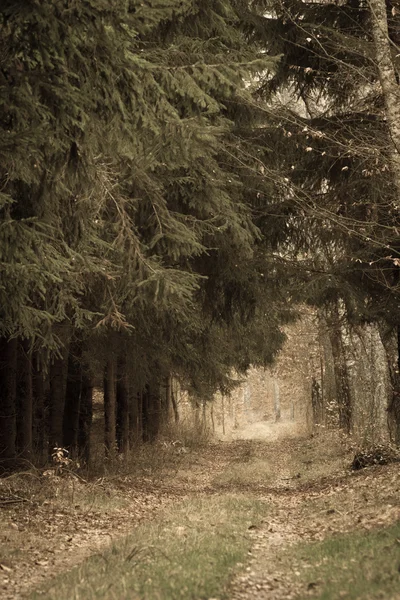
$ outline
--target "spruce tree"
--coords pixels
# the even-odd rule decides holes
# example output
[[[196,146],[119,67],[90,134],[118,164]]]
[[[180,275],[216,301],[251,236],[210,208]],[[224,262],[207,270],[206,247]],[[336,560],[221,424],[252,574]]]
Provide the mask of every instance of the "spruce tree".
[[[249,265],[255,266],[254,245],[261,246],[249,193],[242,182],[244,171],[249,179],[258,159],[254,154],[244,162],[250,147],[247,139],[243,153],[241,131],[259,118],[259,109],[254,111],[248,82],[273,64],[255,43],[249,43],[240,25],[241,2],[154,2],[151,7],[139,2],[105,2],[95,5],[79,2],[70,7],[50,0],[35,5],[7,0],[1,6],[0,92],[3,106],[0,142],[2,190],[0,247],[3,274],[0,292],[3,363],[14,363],[8,346],[10,337],[27,339],[50,392],[50,454],[54,445],[75,444],[77,436],[86,445],[93,372],[98,379],[106,368],[107,448],[112,453],[116,438],[115,377],[118,360],[132,376],[132,398],[143,398],[150,439],[158,428],[158,392],[149,386],[175,372],[195,383],[206,381],[210,391],[224,384],[232,367],[244,367],[256,358],[259,342],[244,352],[237,340],[262,319],[263,310],[254,308],[268,287],[259,268],[250,275]],[[82,360],[84,389],[74,384],[76,351],[73,344],[83,336],[87,349],[98,343],[98,350]],[[15,455],[15,421],[5,426],[1,451]],[[15,414],[14,383],[9,381],[5,411],[11,420]],[[269,316],[276,339],[262,356],[271,358],[281,339],[274,315]],[[43,407],[43,388],[35,374],[36,404]],[[224,339],[223,359],[217,360],[216,339]],[[113,342],[117,333],[124,337],[124,355]],[[80,432],[76,432],[76,411],[81,405]]]

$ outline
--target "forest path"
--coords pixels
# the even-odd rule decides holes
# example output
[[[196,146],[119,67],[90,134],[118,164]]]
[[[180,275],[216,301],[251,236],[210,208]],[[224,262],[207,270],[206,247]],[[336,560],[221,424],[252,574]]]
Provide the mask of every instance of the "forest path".
[[[296,438],[301,437],[301,432],[305,427],[294,421],[280,421],[276,422],[268,421],[255,421],[257,422],[250,423],[238,429],[233,431],[231,435],[233,440],[263,440],[269,443],[289,438]]]
[[[268,503],[270,508],[269,515],[260,526],[250,530],[253,541],[249,562],[244,571],[236,575],[229,588],[228,600],[290,600],[313,597],[334,598],[353,598],[367,599],[365,592],[350,594],[345,590],[333,589],[333,595],[324,595],[323,580],[316,578],[309,559],[302,560],[302,546],[332,539],[337,536],[383,530],[400,521],[400,473],[398,464],[371,467],[357,472],[349,470],[354,453],[351,439],[336,432],[323,431],[317,436],[297,438],[295,425],[281,423],[269,426],[275,431],[274,441],[268,442],[253,442],[252,460],[244,472],[232,475],[230,483],[238,488],[260,494]],[[400,591],[394,595],[372,590],[368,598],[400,599]],[[247,433],[254,432],[256,440],[263,430],[255,424]],[[317,566],[326,561],[321,555],[317,560]],[[396,554],[398,562],[400,553],[398,548]],[[395,567],[400,572],[400,562]],[[362,561],[364,557],[358,557],[357,562]],[[310,567],[310,577],[306,576]]]
[[[289,424],[263,424],[252,429],[255,438],[216,443],[187,452],[181,446],[166,442],[145,449],[136,462],[135,473],[122,464],[117,475],[84,482],[69,472],[58,478],[52,474],[20,475],[1,481],[0,496],[3,500],[0,529],[0,597],[8,600],[26,597],[34,589],[85,560],[91,555],[101,553],[113,542],[134,531],[135,526],[156,521],[161,513],[168,514],[168,509],[194,498],[222,499],[236,495],[265,503],[268,517],[247,530],[252,546],[248,563],[242,565],[222,596],[230,600],[249,600],[253,598],[277,600],[307,596],[318,591],[319,581],[300,581],[295,559],[284,559],[285,550],[300,541],[321,540],[331,535],[356,529],[367,530],[388,525],[400,519],[400,475],[398,465],[375,467],[353,474],[349,468],[353,451],[350,440],[332,432],[325,432],[313,437],[296,437],[295,427]],[[263,431],[269,433],[266,439],[257,439]]]
[[[349,533],[375,531],[386,528],[400,520],[400,474],[398,465],[378,466],[353,473],[349,467],[354,453],[349,440],[336,434],[328,432],[315,438],[293,439],[280,439],[270,444],[259,444],[254,447],[253,458],[260,475],[262,462],[268,461],[271,468],[267,481],[262,482],[251,474],[252,468],[248,466],[247,489],[259,494],[268,502],[270,509],[267,519],[258,527],[251,530],[253,541],[249,562],[243,572],[236,575],[229,589],[228,600],[293,600],[297,598],[319,597],[324,581],[304,576],[305,569],[314,566],[303,562],[298,549],[302,545],[329,539]],[[347,591],[338,589],[333,596],[320,596],[326,598],[348,598]],[[396,595],[372,595],[367,598],[386,598],[391,600],[400,599],[400,592]],[[239,475],[235,484],[242,489],[246,486]],[[364,600],[367,596],[353,596]],[[290,547],[296,548],[291,555]]]

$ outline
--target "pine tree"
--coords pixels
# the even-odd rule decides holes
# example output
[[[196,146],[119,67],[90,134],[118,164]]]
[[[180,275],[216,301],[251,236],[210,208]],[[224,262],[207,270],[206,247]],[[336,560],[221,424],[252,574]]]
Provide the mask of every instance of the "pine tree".
[[[246,38],[240,26],[241,3],[196,1],[154,2],[149,6],[137,1],[65,4],[48,0],[34,5],[6,0],[1,7],[0,87],[2,106],[0,151],[2,188],[0,248],[3,273],[0,295],[3,362],[14,364],[8,347],[10,337],[29,340],[50,391],[49,453],[55,444],[87,445],[91,408],[91,370],[98,376],[107,369],[106,392],[107,449],[112,454],[116,435],[116,364],[129,356],[131,398],[142,397],[142,413],[134,421],[147,421],[147,434],[151,439],[157,433],[160,408],[156,385],[173,372],[192,380],[194,386],[206,381],[209,392],[224,384],[232,367],[244,368],[258,357],[260,341],[243,351],[239,339],[263,318],[263,308],[254,308],[268,286],[259,267],[250,275],[256,240],[259,253],[262,245],[242,176],[251,177],[258,156],[243,159],[251,148],[247,139],[243,152],[241,131],[259,118],[259,110],[254,110],[248,83],[255,75],[271,68],[271,60]],[[81,363],[85,394],[74,385],[74,342],[83,335],[87,348],[99,347]],[[14,453],[15,423],[5,425],[0,452]],[[275,339],[263,357],[273,357],[281,337],[273,314],[270,319]],[[7,384],[7,419],[15,412],[14,383]],[[124,354],[113,341],[118,333],[123,337]],[[84,398],[77,431],[78,400]],[[225,347],[222,354],[214,348],[220,339]],[[218,295],[217,309],[212,307],[214,293]]]

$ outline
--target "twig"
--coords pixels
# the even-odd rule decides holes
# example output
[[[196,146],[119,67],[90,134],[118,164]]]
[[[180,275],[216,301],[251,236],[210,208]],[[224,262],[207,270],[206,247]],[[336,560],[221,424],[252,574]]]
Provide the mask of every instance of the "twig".
[[[14,499],[0,500],[0,506],[5,506],[11,504],[17,503],[32,502],[28,499],[24,498],[16,498]]]

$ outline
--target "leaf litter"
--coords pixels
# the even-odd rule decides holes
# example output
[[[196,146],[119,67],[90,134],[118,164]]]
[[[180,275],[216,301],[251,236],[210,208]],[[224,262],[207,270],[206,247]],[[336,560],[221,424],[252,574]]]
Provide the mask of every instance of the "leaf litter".
[[[372,530],[390,525],[400,519],[400,474],[398,464],[379,465],[355,472],[350,469],[353,450],[350,439],[332,432],[312,437],[277,439],[272,442],[257,440],[243,440],[216,443],[181,456],[178,467],[173,472],[168,468],[154,476],[132,474],[100,479],[94,482],[81,481],[71,474],[50,482],[41,476],[20,475],[10,481],[6,479],[0,481],[1,528],[0,533],[0,597],[8,600],[24,597],[34,588],[58,574],[69,570],[91,555],[102,551],[114,541],[132,532],[137,525],[154,518],[171,504],[194,495],[245,493],[267,501],[270,507],[268,518],[260,525],[250,525],[248,531],[253,543],[246,565],[238,566],[238,572],[224,594],[229,600],[272,599],[290,599],[314,593],[318,582],[301,583],[295,563],[288,564],[281,556],[281,551],[301,541],[319,541],[333,535],[358,530]],[[1,503],[5,499],[24,499],[14,503]],[[250,468],[254,463],[258,467],[253,472]],[[177,531],[177,536],[191,533]]]

